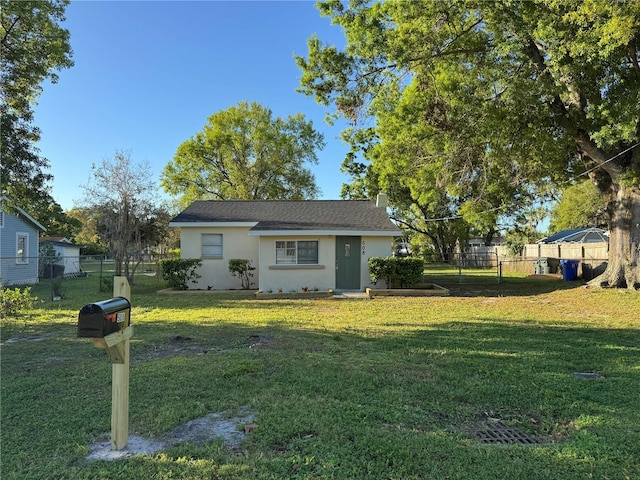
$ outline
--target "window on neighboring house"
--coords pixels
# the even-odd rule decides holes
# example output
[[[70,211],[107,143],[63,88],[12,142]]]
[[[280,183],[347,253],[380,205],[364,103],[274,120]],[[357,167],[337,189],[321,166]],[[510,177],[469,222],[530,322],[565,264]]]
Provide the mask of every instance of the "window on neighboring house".
[[[202,258],[222,258],[223,254],[223,234],[202,234]]]
[[[24,233],[16,233],[16,263],[23,264],[28,264],[28,234]]]
[[[289,240],[285,241],[276,241],[276,264],[318,264],[318,241],[294,241]]]

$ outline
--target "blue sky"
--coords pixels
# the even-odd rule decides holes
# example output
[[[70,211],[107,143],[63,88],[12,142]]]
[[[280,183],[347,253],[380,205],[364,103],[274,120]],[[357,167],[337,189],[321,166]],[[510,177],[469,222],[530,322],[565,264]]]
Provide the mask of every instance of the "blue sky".
[[[344,39],[341,29],[320,16],[312,1],[85,1],[71,1],[63,27],[70,31],[75,66],[60,72],[58,84],[47,83],[35,109],[35,123],[41,130],[40,153],[49,160],[53,177],[52,196],[67,211],[85,196],[82,188],[91,178],[91,165],[113,157],[116,150],[128,150],[134,162],[148,162],[151,168],[150,176],[159,184],[160,172],[173,157],[178,146],[201,130],[210,115],[245,101],[256,101],[271,109],[274,115],[284,117],[301,111],[324,134],[327,147],[318,152],[319,162],[313,169],[324,199],[338,199],[342,182],[348,180],[338,170],[348,148],[337,138],[343,125],[328,126],[323,120],[327,110],[312,99],[296,92],[301,74],[292,57],[307,54],[306,40],[315,33],[325,42],[343,46]]]

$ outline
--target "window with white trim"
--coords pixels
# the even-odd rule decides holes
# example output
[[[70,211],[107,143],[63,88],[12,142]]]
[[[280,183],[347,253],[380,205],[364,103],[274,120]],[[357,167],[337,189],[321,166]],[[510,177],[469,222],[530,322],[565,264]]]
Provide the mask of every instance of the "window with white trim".
[[[202,234],[201,238],[202,240],[202,258],[223,258],[223,234]]]
[[[22,233],[18,232],[16,235],[16,264],[29,264],[28,252],[29,238],[29,233]]]
[[[307,265],[318,264],[318,240],[297,240],[281,240],[276,242],[276,264]]]

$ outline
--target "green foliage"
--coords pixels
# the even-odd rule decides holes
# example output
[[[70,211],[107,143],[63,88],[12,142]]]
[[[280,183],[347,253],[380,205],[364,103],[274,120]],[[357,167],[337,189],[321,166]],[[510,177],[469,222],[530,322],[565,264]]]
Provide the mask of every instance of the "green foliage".
[[[31,297],[31,287],[8,289],[10,288],[0,287],[0,318],[5,317],[13,317],[21,315],[33,309],[33,302],[37,301],[37,297]]]
[[[343,51],[310,37],[307,58],[295,57],[302,72],[300,91],[335,109],[335,115],[366,129],[375,124],[375,133],[348,134],[358,158],[348,158],[347,166],[353,185],[342,190],[345,195],[360,194],[371,178],[378,177],[378,187],[386,191],[396,219],[408,229],[425,233],[434,242],[443,238],[438,229],[448,227],[446,218],[460,218],[480,232],[517,225],[533,206],[546,203],[555,189],[586,170],[604,198],[611,200],[609,214],[628,220],[610,223],[626,238],[637,238],[638,223],[622,210],[638,211],[638,195],[626,190],[640,175],[639,126],[640,69],[638,59],[640,3],[632,0],[615,2],[587,1],[422,1],[404,2],[320,2],[318,9],[344,30],[347,44]],[[610,249],[611,258],[635,256],[633,241]],[[365,151],[358,142],[362,137],[374,139]],[[634,269],[626,269],[633,284]],[[613,202],[623,194],[627,200]]]
[[[375,284],[381,280],[385,281],[388,288],[394,285],[400,285],[401,288],[414,286],[419,283],[422,279],[424,267],[424,262],[422,258],[402,257],[371,257],[368,261],[371,281]]]
[[[0,109],[0,156],[2,163],[0,174],[0,192],[6,195],[44,224],[52,219],[45,214],[47,206],[55,203],[49,194],[47,184],[53,176],[46,172],[49,166],[47,159],[40,156],[35,146],[40,138],[40,131],[33,124],[33,106],[42,89],[41,84],[47,79],[54,83],[58,80],[56,71],[73,65],[68,31],[60,27],[68,0],[44,0],[36,2],[0,0]]]
[[[201,259],[163,259],[158,262],[161,264],[163,279],[167,281],[170,287],[182,290],[188,290],[188,282],[197,283],[197,279],[202,277],[195,270],[203,265]]]
[[[62,298],[64,295],[63,288],[62,288],[64,281],[64,276],[60,275],[62,276],[58,276],[51,279],[52,295],[54,297],[58,298]]]
[[[567,187],[562,193],[560,200],[551,211],[549,229],[550,232],[556,232],[561,230],[588,227],[601,227],[606,226],[606,214],[604,201],[591,181],[585,180],[574,185]]]
[[[317,164],[316,150],[324,147],[323,136],[300,114],[290,116],[286,119],[272,117],[272,111],[257,103],[242,102],[238,105],[211,115],[202,131],[179,146],[173,160],[166,165],[162,174],[162,185],[167,192],[173,195],[182,195],[181,203],[186,206],[195,200],[210,198],[224,200],[237,199],[246,200],[269,199],[309,199],[317,197],[318,191],[313,174],[304,164]]]
[[[130,429],[144,439],[164,441],[175,428],[203,416],[225,412],[219,420],[231,420],[246,405],[258,426],[243,439],[241,456],[219,438],[201,442],[184,442],[155,453],[112,461],[89,461],[86,456],[109,437],[112,369],[105,351],[94,347],[89,339],[75,339],[75,320],[82,305],[96,301],[95,276],[69,280],[69,298],[58,302],[41,301],[29,315],[29,328],[0,317],[2,352],[2,477],[13,479],[102,479],[153,480],[182,478],[192,480],[343,479],[348,480],[446,478],[482,480],[507,479],[565,480],[640,478],[639,455],[640,408],[637,367],[640,363],[637,322],[640,312],[637,295],[570,287],[561,282],[522,281],[461,286],[458,294],[445,297],[387,297],[369,301],[327,300],[263,301],[242,292],[158,295],[154,289],[132,288],[132,321],[137,325],[131,347]],[[527,435],[540,436],[541,444],[484,445],[475,434],[499,421]],[[597,372],[604,378],[581,381],[572,372]],[[32,291],[45,298],[50,287],[39,283]],[[33,434],[34,422],[41,422],[38,436]]]
[[[52,244],[48,243],[40,243],[39,246],[39,272],[43,272],[43,270],[46,266],[58,263],[61,257],[59,253],[56,252],[55,248]]]
[[[81,253],[84,255],[93,255],[106,254],[109,250],[108,245],[101,240],[98,230],[98,223],[100,216],[99,209],[90,207],[80,208],[76,207],[68,211],[67,215],[81,225],[81,227],[74,236],[74,240],[77,244],[82,245]]]
[[[251,279],[254,276],[252,272],[256,270],[251,264],[251,260],[245,259],[230,259],[228,265],[229,270],[233,276],[238,276],[241,280],[241,284],[243,289],[250,289],[252,284]]]
[[[101,292],[112,292],[114,287],[114,276],[109,274],[110,275],[104,276],[100,279],[100,283],[99,290]]]

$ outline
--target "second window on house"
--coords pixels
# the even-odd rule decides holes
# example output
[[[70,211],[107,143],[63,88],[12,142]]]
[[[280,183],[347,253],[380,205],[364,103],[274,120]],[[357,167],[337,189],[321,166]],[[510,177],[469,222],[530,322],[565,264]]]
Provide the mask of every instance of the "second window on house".
[[[211,258],[222,258],[223,254],[223,238],[222,234],[202,234],[202,257]]]
[[[285,241],[276,241],[276,264],[318,264],[318,241],[308,241],[310,240],[302,241],[287,240]]]

